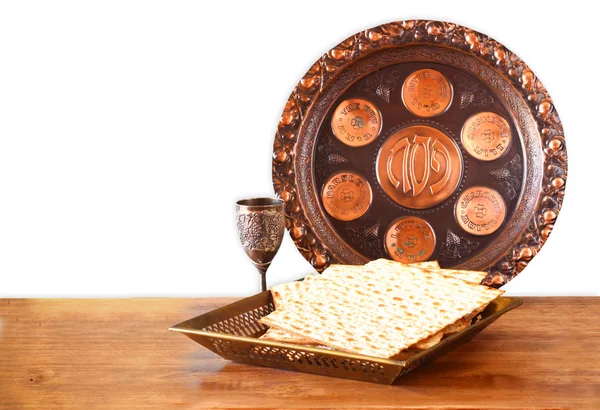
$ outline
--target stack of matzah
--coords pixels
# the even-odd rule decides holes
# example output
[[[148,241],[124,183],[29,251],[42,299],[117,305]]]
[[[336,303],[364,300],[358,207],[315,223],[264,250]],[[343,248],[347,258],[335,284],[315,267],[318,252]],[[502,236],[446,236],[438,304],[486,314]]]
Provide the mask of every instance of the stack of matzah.
[[[320,345],[339,350],[355,353],[387,358],[392,357],[409,348],[424,349],[436,344],[445,335],[459,331],[470,324],[472,319],[503,291],[479,285],[487,273],[440,269],[436,262],[408,265],[381,259],[361,266],[332,265],[319,276],[310,274],[304,281],[275,286],[271,289],[276,310],[259,321],[271,327],[261,338],[291,343]]]

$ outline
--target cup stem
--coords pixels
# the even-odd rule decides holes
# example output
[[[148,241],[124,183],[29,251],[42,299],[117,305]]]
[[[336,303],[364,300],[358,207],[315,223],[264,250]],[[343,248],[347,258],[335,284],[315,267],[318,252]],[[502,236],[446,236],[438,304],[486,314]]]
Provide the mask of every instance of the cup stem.
[[[268,264],[255,264],[256,267],[259,272],[260,276],[261,293],[262,292],[267,290],[266,274],[267,270],[270,265],[270,263],[266,263]]]
[[[266,273],[267,272],[260,272],[261,282],[261,292],[265,291],[267,290]]]

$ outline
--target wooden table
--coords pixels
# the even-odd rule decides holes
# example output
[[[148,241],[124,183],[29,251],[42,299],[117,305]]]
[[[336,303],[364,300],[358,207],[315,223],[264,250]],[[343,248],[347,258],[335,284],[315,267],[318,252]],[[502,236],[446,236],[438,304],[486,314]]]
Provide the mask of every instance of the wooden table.
[[[409,375],[399,385],[387,386],[250,366],[226,361],[181,335],[167,331],[168,326],[231,302],[235,299],[61,299],[0,299],[0,410],[32,409],[41,410],[64,409],[185,409],[253,407],[258,408],[405,408],[468,409],[546,408],[600,409],[600,298],[562,298],[526,298],[523,306],[505,315],[472,341],[428,366]]]

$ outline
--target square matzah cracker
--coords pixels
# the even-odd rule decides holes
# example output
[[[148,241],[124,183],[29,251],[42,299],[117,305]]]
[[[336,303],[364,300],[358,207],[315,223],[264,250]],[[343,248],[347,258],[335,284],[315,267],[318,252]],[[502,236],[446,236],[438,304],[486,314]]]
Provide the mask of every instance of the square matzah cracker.
[[[298,344],[311,345],[318,345],[318,343],[314,341],[301,337],[287,331],[279,329],[274,327],[270,327],[267,332],[260,336],[259,339],[272,340],[282,342]]]
[[[277,285],[271,288],[274,302],[276,309],[281,309],[290,299],[301,297],[304,293],[311,280],[343,274],[351,272],[369,274],[373,268],[383,267],[396,268],[408,265],[384,259],[379,259],[364,266],[360,265],[345,265],[333,264],[321,275],[308,275],[303,282],[294,282]],[[299,344],[318,344],[312,341],[277,328],[272,327],[264,334],[259,338]],[[444,270],[444,273],[456,274],[464,280],[478,284],[485,275],[485,272],[458,271],[452,270]],[[427,261],[414,263],[409,265],[412,268],[426,268],[439,267],[438,261]],[[439,333],[439,337],[432,335],[429,339],[436,340],[440,339],[445,334],[453,333],[459,330],[458,326],[451,325]],[[416,348],[424,348],[430,345],[430,341],[415,345]],[[462,328],[466,327],[471,322],[464,319],[457,321],[463,324]],[[466,277],[459,275],[463,272],[472,273],[473,277]],[[446,332],[446,329],[455,330]],[[365,267],[372,268],[366,270]]]
[[[274,286],[270,289],[273,299],[275,309],[281,309],[290,299],[301,297],[310,281],[320,276],[318,275],[307,275],[304,281],[298,281],[286,283]],[[283,341],[285,342],[303,344],[314,344],[314,343],[301,337],[295,336],[279,329],[275,329],[271,328],[259,338],[266,339]],[[362,270],[363,265],[347,265],[333,264],[326,271],[342,271],[347,272],[351,270]],[[439,267],[438,261],[417,262],[413,266],[430,267]]]
[[[464,270],[444,269],[442,273],[448,276],[453,276],[464,280],[471,283],[479,283],[487,276],[487,272],[473,271]],[[393,268],[399,268],[406,265],[397,262],[382,258],[368,263],[365,266],[369,267],[386,266]],[[430,265],[426,262],[419,264],[412,264],[408,266],[421,268],[436,272],[440,270],[438,262],[433,260],[436,266]]]
[[[407,265],[387,260],[383,259],[366,264],[362,270],[344,273],[343,271],[326,271],[322,276],[330,279],[336,276],[345,276],[346,279],[352,278],[360,280],[361,275],[371,275],[375,273],[382,275],[386,275],[388,279],[393,279],[395,269],[403,269],[413,271],[416,275],[422,268],[416,264]],[[447,326],[437,333],[430,336],[426,339],[420,341],[411,347],[419,350],[426,349],[436,344],[441,340],[443,336],[457,332],[469,326],[473,318],[485,308],[488,304],[484,304],[468,315]],[[486,274],[485,272],[446,270],[435,270],[425,269],[424,271],[439,275],[448,276],[446,279],[460,286],[463,282],[478,283]],[[473,275],[460,275],[465,272]],[[490,290],[487,286],[479,285]]]
[[[317,275],[308,275],[303,282],[292,282],[274,286],[270,289],[273,297],[273,301],[276,309],[280,309],[290,300],[301,297],[304,293],[310,281],[320,277]],[[259,337],[262,339],[273,340],[291,343],[302,344],[316,344],[315,342],[298,336],[277,328],[268,328],[266,333]],[[349,272],[350,270],[357,271],[363,270],[363,266],[351,265],[345,265],[333,264],[326,270],[330,272],[337,271]],[[413,266],[426,267],[439,267],[438,261],[427,261],[413,264]]]
[[[288,301],[302,296],[305,290],[307,285],[310,281],[315,279],[318,275],[309,275],[301,282],[292,282],[274,286],[270,289],[272,294],[274,304],[276,309],[281,309]],[[259,337],[260,339],[273,340],[290,343],[316,345],[317,343],[282,330],[271,327],[264,334]]]
[[[403,267],[392,271],[383,269],[364,275],[350,274],[337,276],[324,280],[315,280],[300,299],[293,300],[283,308],[263,317],[259,322],[288,331],[303,337],[337,349],[366,355],[389,358],[417,342],[434,334],[496,298],[502,291],[468,283],[441,275]]]
[[[287,301],[295,297],[301,296],[304,292],[307,283],[316,277],[316,275],[308,275],[304,281],[298,281],[286,283],[279,285],[273,286],[270,290],[272,295],[275,308],[279,309],[284,306]]]

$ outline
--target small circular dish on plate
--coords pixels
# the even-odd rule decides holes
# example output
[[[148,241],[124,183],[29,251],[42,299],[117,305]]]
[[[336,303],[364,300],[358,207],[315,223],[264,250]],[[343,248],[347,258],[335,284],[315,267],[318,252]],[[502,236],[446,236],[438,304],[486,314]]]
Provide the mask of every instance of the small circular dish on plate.
[[[287,227],[299,251],[320,271],[332,263],[361,264],[381,257],[403,261],[438,260],[442,267],[489,271],[484,284],[501,287],[519,273],[538,252],[548,238],[561,207],[567,175],[567,156],[562,125],[550,96],[538,78],[520,58],[490,37],[454,23],[422,20],[411,20],[386,24],[357,33],[331,49],[312,66],[293,91],[284,108],[275,139],[272,168],[275,191],[285,202]]]

